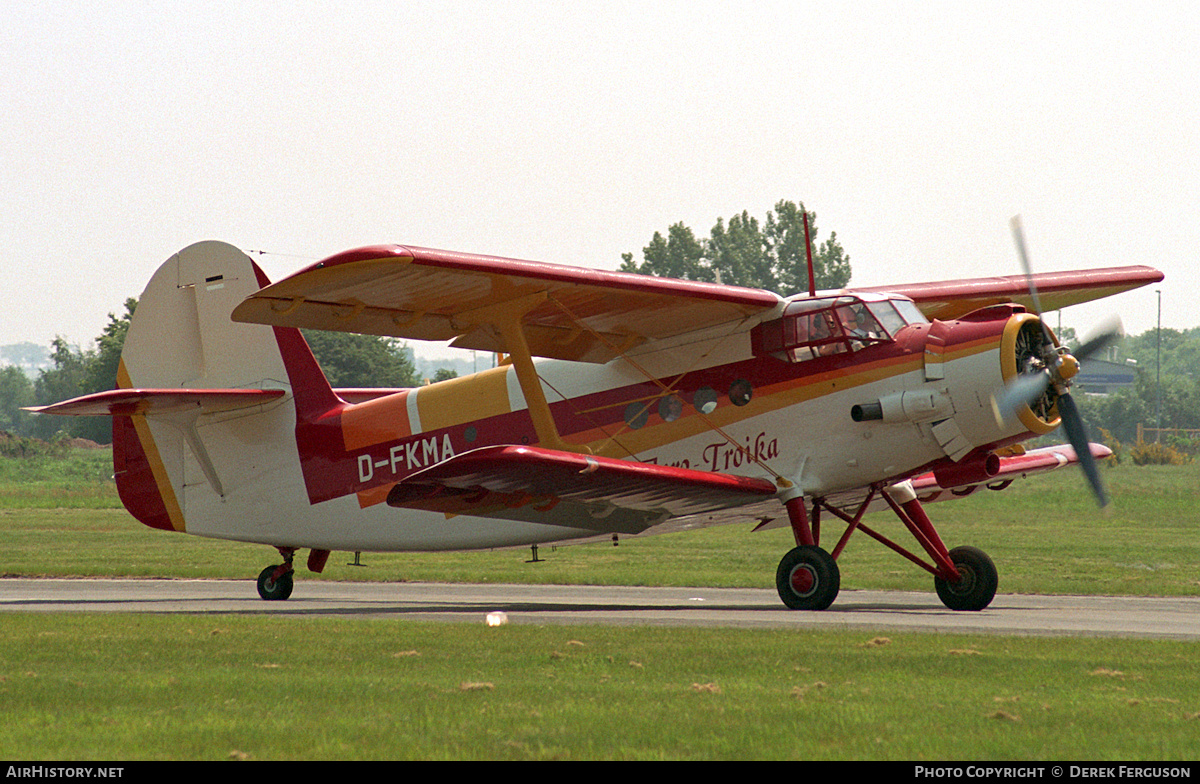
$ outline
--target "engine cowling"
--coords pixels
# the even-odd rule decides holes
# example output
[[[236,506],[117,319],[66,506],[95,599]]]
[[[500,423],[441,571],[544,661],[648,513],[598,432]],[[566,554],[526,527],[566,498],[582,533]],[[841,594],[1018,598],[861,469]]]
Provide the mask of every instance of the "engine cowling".
[[[1048,335],[1056,347],[1061,345],[1052,331],[1044,327],[1040,318],[1032,313],[1019,313],[1013,315],[1005,326],[1002,334],[1000,351],[1002,376],[1005,384],[1011,384],[1021,376],[1041,373],[1047,370],[1041,347]],[[1015,414],[1025,428],[1036,435],[1045,435],[1062,424],[1057,408],[1058,392],[1054,385],[1048,385],[1045,391],[1030,404],[1017,407]],[[1070,355],[1065,355],[1072,367],[1077,369],[1078,365]]]

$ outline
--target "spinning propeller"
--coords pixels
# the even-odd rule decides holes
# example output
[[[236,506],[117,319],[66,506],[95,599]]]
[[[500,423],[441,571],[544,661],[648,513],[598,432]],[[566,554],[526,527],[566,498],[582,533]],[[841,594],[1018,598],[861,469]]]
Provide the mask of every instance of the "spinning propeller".
[[[1069,391],[1072,380],[1079,370],[1080,362],[1085,361],[1123,334],[1119,320],[1114,318],[1073,352],[1058,346],[1044,320],[1026,248],[1020,217],[1015,215],[1011,220],[1012,230],[1040,328],[1040,334],[1031,335],[1024,351],[1018,350],[1018,376],[1009,383],[997,400],[998,409],[1006,418],[1023,406],[1039,406],[1045,411],[1056,404],[1061,422],[1094,494],[1102,508],[1109,502],[1091,452],[1085,426]]]

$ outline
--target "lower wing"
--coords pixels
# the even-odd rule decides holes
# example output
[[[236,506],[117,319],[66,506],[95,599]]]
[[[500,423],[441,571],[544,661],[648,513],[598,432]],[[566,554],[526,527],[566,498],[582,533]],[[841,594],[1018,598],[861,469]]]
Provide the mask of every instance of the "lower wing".
[[[774,498],[777,488],[772,482],[762,479],[706,472],[522,446],[493,446],[467,452],[416,473],[393,487],[387,499],[391,506],[424,509],[454,515],[494,517],[573,528],[591,532],[637,534],[670,519],[708,514]]]

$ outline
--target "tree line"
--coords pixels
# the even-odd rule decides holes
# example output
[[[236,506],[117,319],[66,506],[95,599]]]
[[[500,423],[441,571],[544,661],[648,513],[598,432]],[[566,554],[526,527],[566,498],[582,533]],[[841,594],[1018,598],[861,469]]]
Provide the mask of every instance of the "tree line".
[[[1136,368],[1136,379],[1133,385],[1105,395],[1074,395],[1094,441],[1104,435],[1110,446],[1120,443],[1131,444],[1137,440],[1138,426],[1200,432],[1200,327],[1186,329],[1152,329],[1138,335],[1123,337],[1113,350],[1112,361],[1126,363]],[[1200,443],[1181,433],[1169,439],[1175,447],[1192,454],[1200,453]]]
[[[851,278],[850,259],[838,241],[836,231],[819,244],[815,212],[806,211],[804,205],[781,199],[762,222],[745,211],[726,220],[719,218],[707,237],[697,237],[694,231],[681,222],[670,225],[665,235],[657,231],[643,249],[642,262],[635,262],[632,253],[623,253],[621,271],[766,289],[786,296],[809,291],[808,254],[804,218],[808,218],[807,240],[811,243],[817,290],[844,288]]]
[[[22,407],[47,405],[80,396],[115,388],[120,355],[137,303],[136,298],[128,298],[121,317],[110,312],[108,323],[91,348],[84,350],[71,345],[61,336],[54,339],[51,348],[52,367],[42,370],[32,382],[22,369],[14,366],[0,367],[0,430],[18,436],[49,441],[55,438],[82,438],[101,443],[111,443],[111,420],[107,417],[68,417],[36,416],[23,411]],[[305,337],[332,386],[344,388],[363,387],[413,388],[420,383],[411,350],[399,340],[374,336],[305,330]]]

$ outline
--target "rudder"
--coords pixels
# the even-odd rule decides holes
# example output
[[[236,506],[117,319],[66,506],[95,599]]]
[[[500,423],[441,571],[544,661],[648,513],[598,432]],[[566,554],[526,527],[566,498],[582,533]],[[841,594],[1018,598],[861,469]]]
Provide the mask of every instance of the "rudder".
[[[240,250],[223,242],[209,241],[194,244],[173,255],[154,274],[138,302],[122,354],[122,377],[117,385],[126,388],[268,388],[287,383],[286,369],[272,330],[232,322],[229,315],[237,304],[266,284],[266,278],[250,258]]]

